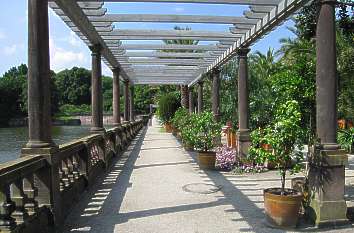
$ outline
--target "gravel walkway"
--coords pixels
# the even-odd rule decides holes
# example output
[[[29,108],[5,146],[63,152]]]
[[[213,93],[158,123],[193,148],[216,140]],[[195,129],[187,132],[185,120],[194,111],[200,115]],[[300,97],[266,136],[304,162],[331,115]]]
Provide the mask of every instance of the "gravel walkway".
[[[101,178],[101,182],[84,194],[82,200],[75,206],[65,222],[63,232],[122,233],[216,233],[243,232],[268,233],[295,232],[268,228],[264,225],[263,201],[262,190],[266,187],[279,186],[279,179],[275,172],[247,175],[235,175],[214,171],[200,171],[195,161],[195,154],[185,152],[181,146],[171,134],[163,133],[157,123],[153,121],[152,126],[142,131],[121,158],[113,167],[111,171]],[[354,232],[354,228],[348,227],[341,229],[323,229],[318,232]],[[317,231],[313,229],[307,229],[301,231],[313,232]],[[350,194],[348,198],[354,198]],[[354,176],[353,172],[350,179]]]

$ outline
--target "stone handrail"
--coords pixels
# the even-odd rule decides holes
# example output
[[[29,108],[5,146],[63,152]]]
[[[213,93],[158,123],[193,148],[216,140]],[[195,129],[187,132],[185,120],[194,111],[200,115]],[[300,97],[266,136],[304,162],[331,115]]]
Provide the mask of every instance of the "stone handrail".
[[[50,155],[25,156],[6,163],[0,164],[0,232],[53,232],[55,227],[60,225],[65,217],[69,212],[72,206],[80,197],[84,190],[95,182],[95,179],[111,165],[113,157],[120,155],[143,126],[143,121],[139,120],[131,123],[127,122],[117,127],[108,130],[104,133],[91,135],[59,146],[58,150]]]

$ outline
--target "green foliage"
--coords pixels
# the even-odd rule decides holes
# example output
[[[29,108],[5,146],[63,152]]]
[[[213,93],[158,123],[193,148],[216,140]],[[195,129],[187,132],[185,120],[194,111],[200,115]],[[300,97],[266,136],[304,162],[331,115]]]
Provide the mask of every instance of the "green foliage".
[[[74,116],[83,115],[87,115],[91,114],[91,106],[89,105],[77,105],[65,104],[61,106],[60,105],[59,112],[61,112],[57,115],[62,116]]]
[[[299,144],[299,138],[303,136],[303,131],[301,127],[301,114],[299,105],[297,101],[288,101],[285,103],[280,105],[275,114],[275,120],[262,131],[258,130],[254,131],[251,135],[252,143],[249,156],[259,163],[270,162],[274,163],[279,170],[281,175],[282,193],[284,193],[286,171],[293,158],[297,160],[296,165],[292,167],[291,171],[295,172],[299,170],[299,164],[302,154],[299,152],[295,152],[295,146]],[[271,145],[272,151],[266,150],[261,147],[262,143]]]
[[[69,70],[67,69],[60,72],[55,76],[55,81],[59,94],[59,101],[60,105],[67,104],[77,105],[86,104],[90,104],[91,100],[90,85],[91,87],[91,72],[83,68],[74,67]]]
[[[190,134],[191,140],[196,149],[204,152],[211,151],[215,146],[216,141],[220,138],[221,130],[221,124],[215,121],[214,117],[212,112],[205,111],[199,114],[194,114],[190,117],[191,119],[191,125],[194,127],[190,127]]]
[[[352,153],[354,148],[354,128],[350,128],[348,129],[340,130],[338,133],[338,142],[342,147],[342,148],[346,150],[350,153]]]
[[[151,105],[149,104],[155,104],[155,102],[154,98],[157,94],[159,90],[160,89],[156,86],[144,85],[136,85],[134,91],[134,99],[135,109],[136,113],[143,114],[148,114],[150,110],[149,106]]]
[[[176,129],[181,130],[186,127],[188,118],[190,117],[188,110],[186,108],[180,107],[175,113],[173,118],[171,122]]]
[[[180,107],[180,101],[176,97],[174,94],[166,94],[160,98],[158,105],[158,112],[160,120],[164,123],[166,123],[170,122],[178,108]]]

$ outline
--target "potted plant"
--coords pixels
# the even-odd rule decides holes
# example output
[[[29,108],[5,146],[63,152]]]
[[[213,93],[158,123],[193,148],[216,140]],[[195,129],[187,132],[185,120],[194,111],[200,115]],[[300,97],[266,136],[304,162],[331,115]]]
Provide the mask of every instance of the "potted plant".
[[[276,167],[279,171],[281,183],[281,187],[264,189],[264,203],[267,222],[273,225],[283,227],[294,227],[296,226],[303,197],[301,192],[291,189],[285,188],[285,184],[287,169],[294,173],[300,169],[299,162],[302,157],[302,152],[295,152],[295,147],[298,143],[299,138],[301,138],[303,131],[300,125],[301,121],[301,114],[299,110],[299,104],[295,101],[288,101],[284,104],[281,104],[277,110],[275,116],[275,120],[268,126],[264,129],[263,142],[270,145],[272,149],[272,151],[267,150],[259,146],[259,141],[253,142],[252,143],[249,156],[259,163],[263,163],[267,161],[274,163]],[[297,162],[294,166],[290,167],[287,165],[293,160],[297,160]],[[254,137],[254,133],[251,137]]]
[[[346,129],[343,129],[338,132],[338,141],[339,143],[342,147],[344,149],[350,153],[354,153],[354,128],[350,128]]]
[[[172,118],[173,132],[174,136],[178,136],[180,133],[182,128],[186,123],[187,118],[188,120],[189,114],[189,113],[187,109],[182,107],[180,107],[175,113],[173,118]]]
[[[195,114],[192,118],[192,124],[190,128],[191,132],[191,135],[194,146],[198,151],[198,159],[199,165],[201,169],[215,169],[216,153],[213,149],[215,148],[217,140],[220,136],[221,132],[221,124],[216,121],[213,116],[212,112],[204,112],[199,114]]]
[[[161,121],[164,125],[166,132],[171,133],[172,131],[172,126],[171,121],[176,111],[179,107],[180,103],[178,99],[174,94],[170,93],[160,97],[159,103],[158,112]]]
[[[188,151],[193,151],[194,149],[194,138],[195,140],[194,134],[195,132],[193,127],[194,127],[196,120],[197,115],[195,114],[189,114],[187,110],[187,114],[182,117],[180,128],[180,132],[183,145],[184,149]]]

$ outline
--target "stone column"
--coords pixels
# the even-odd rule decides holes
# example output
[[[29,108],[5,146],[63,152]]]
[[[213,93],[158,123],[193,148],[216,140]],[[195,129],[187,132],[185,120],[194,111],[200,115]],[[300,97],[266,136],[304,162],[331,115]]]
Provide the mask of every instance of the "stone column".
[[[51,114],[50,67],[49,44],[48,6],[48,0],[42,0],[36,1],[30,0],[28,3],[28,114],[29,138],[25,147],[29,153],[28,149],[33,148],[47,148],[56,147],[51,137]]]
[[[337,91],[336,43],[335,20],[335,0],[320,0],[320,6],[317,27],[316,51],[317,55],[316,74],[316,120],[317,136],[320,143],[313,148],[313,156],[310,161],[309,182],[311,194],[310,213],[317,226],[336,225],[348,222],[346,215],[347,210],[346,203],[344,199],[345,185],[345,175],[344,166],[347,162],[347,157],[344,151],[340,149],[336,141],[337,119],[336,99]]]
[[[21,152],[21,156],[34,155],[41,155],[46,159],[48,166],[38,171],[32,179],[38,193],[36,200],[39,206],[46,206],[51,212],[52,217],[50,221],[54,221],[56,227],[61,226],[63,219],[62,213],[61,196],[59,186],[60,181],[59,174],[59,152],[58,148],[53,142],[51,136],[51,113],[50,66],[49,43],[48,6],[48,0],[28,0],[28,112],[29,140]],[[23,184],[24,190],[33,190],[31,182],[28,180]],[[8,223],[2,221],[1,229],[6,228]],[[3,213],[6,206],[2,206],[1,211]]]
[[[189,91],[189,112],[191,115],[194,111],[194,103],[193,92],[192,88],[189,88],[188,93]]]
[[[201,113],[203,110],[203,83],[204,82],[200,81],[198,83],[198,113]]]
[[[113,126],[118,126],[121,124],[120,109],[120,82],[119,78],[120,72],[120,68],[117,68],[113,69]]]
[[[134,85],[131,85],[130,89],[129,104],[129,118],[131,122],[135,121],[134,108]]]
[[[103,127],[103,105],[102,82],[101,59],[101,46],[99,45],[92,45],[94,46],[90,46],[92,61],[91,90],[91,99],[92,117],[92,121],[91,132],[94,133],[101,133],[105,131]]]
[[[212,109],[214,116],[214,118],[218,121],[220,121],[220,93],[219,95],[220,87],[220,70],[218,69],[214,69],[212,72],[212,80],[213,78],[212,87]]]
[[[237,133],[237,137],[238,143],[237,152],[240,156],[245,157],[247,156],[250,144],[249,116],[249,100],[248,77],[248,68],[247,55],[251,49],[247,48],[240,48],[237,52],[239,65],[238,72],[238,101],[239,123],[239,128]]]
[[[124,121],[129,121],[129,92],[129,82],[130,81],[126,80],[124,82]]]
[[[188,109],[189,105],[188,107],[189,104],[188,87],[187,85],[182,85],[181,88],[181,106],[187,109]]]

